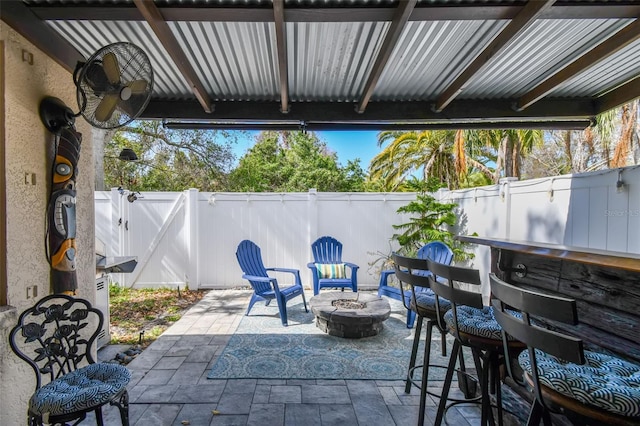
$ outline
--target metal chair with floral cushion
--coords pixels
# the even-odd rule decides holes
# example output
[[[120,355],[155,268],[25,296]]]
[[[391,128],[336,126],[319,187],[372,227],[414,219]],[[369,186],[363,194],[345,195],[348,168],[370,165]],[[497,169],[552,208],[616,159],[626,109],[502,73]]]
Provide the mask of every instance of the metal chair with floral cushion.
[[[126,388],[132,375],[127,368],[118,364],[106,363],[96,363],[92,355],[91,349],[101,330],[104,321],[102,313],[85,300],[61,294],[53,294],[45,297],[20,315],[18,323],[10,332],[9,341],[13,352],[31,366],[36,376],[36,389],[28,403],[28,422],[30,426],[71,422],[75,425],[84,420],[89,412],[95,412],[97,425],[103,425],[102,408],[107,403],[118,407],[122,424],[128,426],[128,394]]]

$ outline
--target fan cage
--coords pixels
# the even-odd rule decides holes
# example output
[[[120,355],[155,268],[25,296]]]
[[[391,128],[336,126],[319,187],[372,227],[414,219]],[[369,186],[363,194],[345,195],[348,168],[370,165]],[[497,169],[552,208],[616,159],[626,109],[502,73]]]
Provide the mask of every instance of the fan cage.
[[[128,42],[118,42],[106,46],[97,51],[83,65],[76,83],[77,87],[77,100],[82,116],[94,127],[105,129],[112,129],[126,125],[138,117],[145,109],[150,99],[153,88],[153,73],[150,61],[146,53],[140,47]],[[106,80],[103,68],[103,58],[110,53],[114,54],[119,68],[120,80],[119,84],[113,84]],[[96,111],[107,95],[117,95],[119,99],[113,112],[107,120],[100,120],[96,115]],[[121,91],[128,84],[138,80],[143,80],[147,83],[144,91],[133,94],[129,99],[123,100],[120,96]]]

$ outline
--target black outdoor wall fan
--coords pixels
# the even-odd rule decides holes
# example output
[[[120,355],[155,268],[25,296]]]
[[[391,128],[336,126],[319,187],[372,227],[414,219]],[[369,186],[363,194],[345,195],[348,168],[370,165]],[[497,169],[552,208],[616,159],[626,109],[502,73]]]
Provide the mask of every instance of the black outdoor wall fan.
[[[82,115],[94,128],[111,129],[123,126],[134,120],[144,111],[151,97],[154,78],[149,58],[141,48],[129,42],[118,42],[106,46],[98,50],[85,62],[79,62],[73,76],[77,91],[77,100],[80,111],[76,114],[59,99],[54,97],[47,97],[42,100],[40,106],[40,116],[46,128],[53,133],[58,133],[62,128],[73,126],[77,116]]]

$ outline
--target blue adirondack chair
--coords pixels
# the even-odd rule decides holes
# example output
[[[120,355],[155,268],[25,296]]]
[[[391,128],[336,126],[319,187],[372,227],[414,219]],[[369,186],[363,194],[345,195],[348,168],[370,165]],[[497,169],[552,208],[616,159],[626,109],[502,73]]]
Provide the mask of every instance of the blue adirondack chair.
[[[324,236],[317,239],[311,246],[314,260],[306,265],[312,270],[314,290],[314,295],[318,294],[321,288],[351,288],[355,293],[357,290],[357,271],[359,266],[342,260],[342,243],[330,236]],[[349,273],[347,273],[347,268],[349,268]]]
[[[450,265],[453,259],[453,251],[444,243],[439,241],[435,241],[427,244],[420,248],[416,257],[422,259],[429,259],[442,264]],[[395,275],[395,271],[393,269],[389,270],[383,270],[381,273],[378,291],[379,296],[386,296],[397,300],[401,300],[401,290],[396,287],[392,287],[388,285],[388,280],[391,275]],[[412,328],[414,324],[416,316],[416,312],[408,308],[407,313],[407,328]],[[412,295],[411,289],[404,290],[405,306],[410,306],[411,297]],[[415,274],[428,276],[433,274],[429,271],[424,271]],[[431,292],[431,289],[421,288],[419,291]]]
[[[254,292],[249,303],[249,306],[245,315],[248,315],[256,301],[265,300],[267,307],[274,298],[277,303],[281,320],[284,326],[288,326],[287,317],[286,303],[291,299],[298,296],[302,296],[305,311],[308,312],[306,301],[301,281],[299,270],[295,269],[281,268],[266,268],[263,263],[260,249],[256,244],[249,240],[243,240],[238,246],[236,253],[237,259],[243,272],[242,278],[247,279],[253,288]],[[268,276],[268,271],[281,272],[290,273],[294,275],[295,281],[293,285],[286,287],[280,287],[276,278]]]

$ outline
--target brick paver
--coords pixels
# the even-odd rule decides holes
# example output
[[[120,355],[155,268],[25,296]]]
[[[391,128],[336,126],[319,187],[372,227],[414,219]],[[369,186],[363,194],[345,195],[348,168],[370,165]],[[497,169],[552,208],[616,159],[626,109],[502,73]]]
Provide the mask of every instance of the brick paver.
[[[182,425],[187,424],[191,426],[235,425],[286,426],[416,425],[420,391],[413,389],[411,394],[405,394],[403,377],[395,381],[365,380],[284,380],[249,379],[209,380],[206,376],[244,314],[251,292],[242,290],[213,290],[141,354],[128,365],[135,377],[129,386],[130,398],[130,418],[132,426]],[[447,416],[449,423],[463,426],[478,424],[480,413],[478,406],[452,407]],[[121,425],[117,409],[109,406],[104,413],[105,425]],[[427,405],[427,424],[435,417],[438,402],[428,396]],[[433,392],[439,392],[443,382],[433,381]]]

